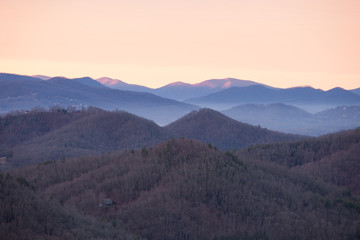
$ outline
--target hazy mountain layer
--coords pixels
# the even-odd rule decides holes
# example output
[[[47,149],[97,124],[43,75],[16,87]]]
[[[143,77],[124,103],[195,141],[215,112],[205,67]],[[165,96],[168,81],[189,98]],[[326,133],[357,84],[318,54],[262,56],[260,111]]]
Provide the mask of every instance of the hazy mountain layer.
[[[173,100],[162,98],[149,93],[145,93],[129,91],[123,91],[112,89],[105,87],[96,81],[90,78],[69,79],[58,77],[44,81],[36,78],[5,74],[0,74],[0,113],[5,113],[11,111],[22,109],[30,109],[36,107],[50,107],[56,105],[65,107],[72,106],[79,108],[89,106],[94,106],[110,110],[118,109],[133,113],[155,121],[159,124],[164,125],[169,123],[175,120],[198,107]]]
[[[348,129],[352,129],[360,126],[360,106],[341,106],[323,111],[315,114],[312,114],[301,109],[293,106],[278,103],[276,104],[251,104],[239,105],[228,110],[221,111],[226,115],[241,122],[262,126],[272,130],[289,133],[316,136]]]
[[[328,91],[324,91],[308,87],[300,87],[285,89],[274,89],[258,85],[246,87],[235,87],[220,91],[203,97],[190,99],[186,101],[186,102],[198,105],[204,107],[209,107],[215,109],[222,109],[220,110],[228,109],[237,105],[246,103],[259,104],[283,103],[296,106],[300,106],[304,109],[309,111],[314,112],[341,105],[360,105],[360,96],[349,91],[339,88],[335,88]]]

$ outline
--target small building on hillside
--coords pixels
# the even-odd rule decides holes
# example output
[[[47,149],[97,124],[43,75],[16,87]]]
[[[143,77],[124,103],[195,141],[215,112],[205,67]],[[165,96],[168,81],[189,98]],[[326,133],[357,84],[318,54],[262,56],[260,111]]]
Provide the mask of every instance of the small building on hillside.
[[[109,198],[105,198],[103,204],[104,202],[104,206],[110,206],[114,204],[114,202]]]

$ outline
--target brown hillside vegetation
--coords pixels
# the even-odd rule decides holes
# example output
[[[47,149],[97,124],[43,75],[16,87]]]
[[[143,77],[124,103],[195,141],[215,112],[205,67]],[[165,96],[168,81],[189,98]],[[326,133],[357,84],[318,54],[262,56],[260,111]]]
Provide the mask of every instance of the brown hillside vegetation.
[[[238,155],[242,158],[273,162],[292,168],[297,171],[310,174],[320,178],[325,181],[340,186],[348,187],[347,188],[360,196],[360,128],[327,135],[321,137],[298,141],[290,143],[277,143],[254,146],[241,150]]]
[[[239,158],[233,153],[220,151],[210,145],[187,139],[174,139],[149,148],[139,150],[108,153],[101,156],[85,157],[45,163],[17,170],[12,174],[23,179],[35,188],[37,192],[68,207],[75,208],[80,212],[112,224],[114,227],[125,226],[129,231],[147,239],[355,239],[360,237],[360,207],[358,198],[351,196],[342,188],[324,183],[300,172],[296,172],[272,162]],[[104,205],[104,199],[111,199],[116,204]]]
[[[15,178],[8,174],[4,175],[0,174],[0,238],[9,240],[14,239],[18,240],[35,239],[47,239],[52,240],[69,239],[105,239],[135,239],[135,237],[123,230],[114,227],[110,224],[106,222],[101,222],[93,217],[87,216],[86,217],[78,213],[73,209],[69,209],[61,206],[57,200],[50,200],[45,196],[38,192],[34,191],[34,187],[21,177]]]
[[[154,123],[150,121],[125,112],[116,111],[110,112],[95,108],[79,111],[71,111],[59,108],[56,108],[49,111],[41,110],[35,110],[25,114],[19,114],[6,116],[0,119],[0,157],[6,157],[7,167],[11,167],[77,156],[83,156],[93,154],[100,154],[108,151],[125,149],[140,148],[144,146],[150,146],[159,142],[170,138],[166,131]]]
[[[176,137],[185,137],[198,140],[206,143],[210,143],[224,150],[240,149],[254,144],[274,142],[292,140],[301,138],[301,136],[281,133],[268,130],[258,127],[236,121],[216,111],[209,109],[202,109],[200,110],[191,112],[180,119],[168,125],[166,128],[170,131],[174,133]]]

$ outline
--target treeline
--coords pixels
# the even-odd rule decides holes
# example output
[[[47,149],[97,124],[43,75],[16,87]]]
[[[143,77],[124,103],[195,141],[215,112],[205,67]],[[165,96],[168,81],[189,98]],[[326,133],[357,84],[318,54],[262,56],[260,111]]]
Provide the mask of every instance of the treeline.
[[[205,144],[189,139],[174,139],[149,148],[133,151],[113,152],[98,156],[68,159],[35,165],[24,169],[18,169],[13,174],[26,180],[29,185],[48,198],[56,201],[66,208],[74,208],[83,214],[103,220],[115,227],[123,226],[129,231],[147,239],[355,239],[360,237],[360,205],[358,197],[349,195],[346,189],[319,181],[308,175],[268,161],[261,161],[240,157],[234,152],[224,152],[215,148],[210,144]],[[110,199],[116,204],[104,205],[104,199]]]

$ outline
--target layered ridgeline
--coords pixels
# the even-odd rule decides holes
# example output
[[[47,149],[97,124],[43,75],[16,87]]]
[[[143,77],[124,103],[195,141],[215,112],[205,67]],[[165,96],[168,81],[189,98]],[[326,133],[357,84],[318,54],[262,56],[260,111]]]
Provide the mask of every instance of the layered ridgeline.
[[[356,106],[340,106],[312,114],[299,108],[293,106],[280,103],[275,103],[273,104],[249,104],[239,105],[224,111],[222,113],[238,121],[255,125],[259,125],[275,131],[313,136],[318,136],[329,133],[333,133],[342,130],[352,129],[360,126],[360,105]]]
[[[46,80],[42,80],[38,78],[10,74],[0,73],[0,113],[3,114],[11,111],[20,110],[29,110],[35,107],[51,107],[55,105],[65,107],[74,107],[78,108],[92,106],[114,111],[116,109],[130,112],[155,121],[159,124],[165,125],[175,120],[198,107],[188,104],[169,99],[163,98],[150,93],[118,90],[109,88],[94,80],[88,77],[83,78],[69,79],[61,77],[57,77]]]
[[[95,80],[88,77],[69,79],[58,77],[54,78],[38,75],[32,77],[12,74],[0,73],[0,114],[4,114],[10,111],[19,110],[28,110],[35,107],[45,107],[58,106],[79,108],[93,106],[108,110],[120,110],[130,112],[154,121],[163,127],[192,111],[201,108],[197,106],[208,107],[221,111],[226,115],[236,120],[254,125],[260,125],[272,130],[288,133],[317,136],[360,126],[360,97],[357,89],[347,90],[336,88],[326,91],[309,87],[297,87],[285,89],[275,88],[251,81],[231,78],[221,79],[213,79],[194,84],[190,84],[182,82],[175,82],[159,88],[153,89],[138,85],[129,84],[122,81],[105,77]],[[180,101],[187,101],[189,104]]]
[[[242,87],[234,87],[213,93],[205,96],[186,100],[186,102],[203,107],[208,107],[219,110],[224,110],[242,104],[264,104],[281,103],[296,106],[311,112],[315,112],[343,105],[360,105],[360,96],[357,94],[341,88],[336,88],[325,91],[319,89],[315,89],[311,87],[297,87],[285,89],[270,88],[265,86],[257,85]]]
[[[162,141],[181,136],[200,140],[225,150],[238,149],[254,144],[297,139],[301,136],[278,133],[238,122],[210,109],[205,109],[193,112],[166,127],[161,127],[153,122],[126,112],[117,111],[111,112],[95,108],[80,111],[73,109],[52,108],[48,111],[38,109],[28,112],[10,114],[0,118],[0,150],[1,166],[2,170],[23,165],[72,157],[99,154],[110,151],[128,149],[128,150],[151,146]]]
[[[355,239],[360,237],[360,214],[359,195],[349,192],[348,185],[326,183],[311,176],[311,172],[296,171],[269,159],[255,160],[260,156],[268,154],[267,148],[255,148],[257,155],[251,154],[255,149],[245,149],[246,156],[241,153],[240,157],[231,152],[223,152],[209,145],[189,139],[174,139],[151,147],[133,151],[125,151],[121,153],[109,153],[105,155],[62,160],[20,169],[10,174],[19,182],[37,190],[31,194],[41,195],[45,205],[52,202],[60,203],[58,211],[64,211],[69,208],[75,209],[84,215],[93,217],[105,224],[109,223],[116,228],[126,228],[129,232],[139,235],[145,239],[195,239]],[[13,234],[17,234],[20,227],[15,221],[22,221],[23,211],[34,211],[34,205],[20,205],[16,208],[7,208],[9,215],[17,213],[18,217],[8,219],[5,226]],[[1,199],[2,207],[5,201],[15,202],[22,198],[20,194],[9,191],[9,198]],[[317,147],[316,141],[326,141],[324,138],[312,141],[300,141]],[[349,143],[344,135],[342,147],[345,151]],[[279,158],[283,161],[281,156],[291,156],[291,152],[284,151]],[[327,151],[326,145],[315,148],[319,151]],[[342,160],[339,155],[333,155],[333,161]],[[53,232],[58,232],[57,225],[53,225]],[[284,144],[285,148],[292,145]],[[302,166],[309,164],[304,162]]]

